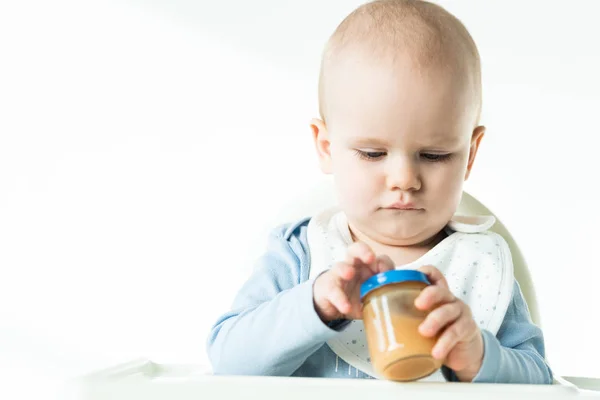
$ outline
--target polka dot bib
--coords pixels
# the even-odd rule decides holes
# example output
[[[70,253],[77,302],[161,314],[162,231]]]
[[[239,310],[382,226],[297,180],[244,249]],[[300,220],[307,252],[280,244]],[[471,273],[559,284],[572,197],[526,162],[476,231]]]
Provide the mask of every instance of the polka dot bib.
[[[416,269],[425,265],[433,265],[443,273],[453,294],[469,305],[475,320],[481,329],[497,334],[509,305],[511,299],[514,279],[512,259],[508,245],[502,237],[487,230],[496,222],[493,216],[482,216],[478,217],[455,215],[445,228],[448,236],[422,257],[409,264],[396,267],[398,269]],[[337,209],[331,209],[311,218],[308,227],[308,241],[310,256],[310,268],[309,279],[314,279],[337,262],[345,260],[347,247],[353,243],[345,214]],[[369,375],[379,377],[371,365],[362,320],[355,320],[326,344],[347,363]],[[444,381],[442,373],[438,371],[422,381]]]

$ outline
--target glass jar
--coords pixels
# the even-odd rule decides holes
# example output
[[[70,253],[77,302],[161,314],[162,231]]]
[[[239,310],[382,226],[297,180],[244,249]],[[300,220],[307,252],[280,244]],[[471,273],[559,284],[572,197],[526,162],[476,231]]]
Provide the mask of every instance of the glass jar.
[[[363,320],[371,361],[375,370],[384,378],[396,381],[414,381],[430,375],[441,367],[441,361],[434,359],[431,354],[438,337],[427,338],[421,335],[418,330],[419,325],[423,322],[428,312],[418,310],[414,304],[415,300],[424,288],[430,285],[426,275],[418,271],[412,270],[391,270],[373,276],[361,285],[361,300],[363,304]]]

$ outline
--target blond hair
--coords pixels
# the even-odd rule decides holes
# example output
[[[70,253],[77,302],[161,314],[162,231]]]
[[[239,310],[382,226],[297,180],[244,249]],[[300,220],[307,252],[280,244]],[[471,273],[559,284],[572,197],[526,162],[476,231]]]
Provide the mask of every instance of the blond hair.
[[[420,0],[375,0],[356,9],[341,22],[326,44],[322,59],[319,81],[319,109],[322,119],[326,122],[327,75],[337,61],[347,50],[359,48],[367,51],[373,59],[394,59],[400,54],[407,54],[415,67],[421,71],[433,67],[451,69],[456,73],[464,74],[472,89],[477,109],[477,121],[481,110],[481,75],[480,56],[474,41],[462,22],[439,5]]]

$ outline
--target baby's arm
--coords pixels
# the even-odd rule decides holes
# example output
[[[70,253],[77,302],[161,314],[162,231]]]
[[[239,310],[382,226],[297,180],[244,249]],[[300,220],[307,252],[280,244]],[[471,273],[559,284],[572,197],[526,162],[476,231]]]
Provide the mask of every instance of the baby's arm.
[[[301,282],[301,258],[306,256],[298,237],[292,235],[288,240],[284,236],[285,229],[280,229],[269,237],[268,251],[259,261],[253,274],[240,291],[235,299],[232,311],[222,316],[212,329],[207,344],[208,353],[215,374],[240,375],[266,375],[289,376],[301,366],[305,360],[338,332],[329,328],[321,321],[314,308],[312,281]]]
[[[492,383],[552,384],[552,372],[545,362],[545,350],[542,330],[531,322],[529,312],[518,283],[515,281],[512,300],[497,336],[487,331],[482,332],[484,344],[484,356],[482,366],[472,382]]]

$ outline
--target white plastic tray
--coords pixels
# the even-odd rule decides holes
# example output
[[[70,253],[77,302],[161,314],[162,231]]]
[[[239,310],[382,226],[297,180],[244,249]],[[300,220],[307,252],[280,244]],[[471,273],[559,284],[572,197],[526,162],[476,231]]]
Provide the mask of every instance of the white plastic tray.
[[[279,399],[302,400],[329,399],[358,400],[374,399],[381,400],[416,399],[456,400],[483,399],[487,400],[506,399],[542,399],[546,400],[559,399],[600,398],[600,392],[581,390],[566,381],[552,385],[510,385],[488,384],[434,383],[418,383],[402,384],[384,381],[367,380],[311,378],[244,377],[222,376],[212,376],[208,368],[180,365],[160,365],[147,360],[139,360],[94,373],[75,380],[69,386],[69,394],[71,399],[92,400],[129,400],[133,399],[156,400],[249,399],[264,400]]]

